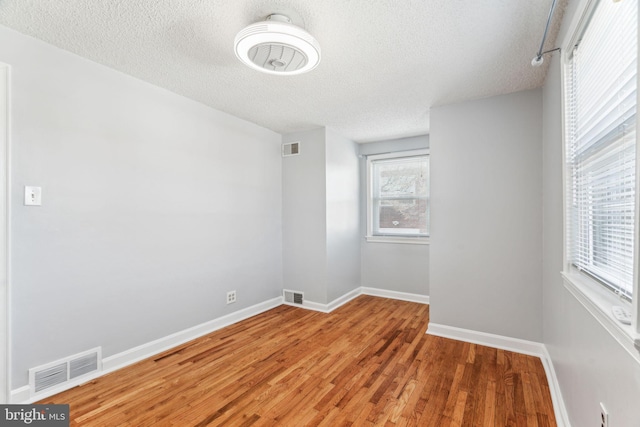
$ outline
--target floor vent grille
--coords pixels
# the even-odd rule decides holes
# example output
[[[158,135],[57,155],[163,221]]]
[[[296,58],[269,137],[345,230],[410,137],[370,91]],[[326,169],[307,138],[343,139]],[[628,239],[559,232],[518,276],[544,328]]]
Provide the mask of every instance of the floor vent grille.
[[[284,290],[284,299],[285,303],[303,305],[304,296],[303,292],[296,291]]]
[[[57,361],[29,369],[29,378],[30,392],[32,396],[36,395],[47,390],[64,384],[76,379],[101,370],[101,348],[99,347]]]
[[[66,363],[61,364],[35,372],[34,388],[36,393],[59,384],[66,382],[68,377],[68,367]]]
[[[96,352],[74,359],[69,362],[69,379],[73,379],[97,370],[98,370],[98,354]]]

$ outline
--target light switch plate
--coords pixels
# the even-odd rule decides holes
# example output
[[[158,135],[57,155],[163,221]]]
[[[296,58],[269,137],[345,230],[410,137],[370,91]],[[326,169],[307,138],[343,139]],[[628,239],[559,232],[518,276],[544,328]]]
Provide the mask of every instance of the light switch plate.
[[[25,186],[24,204],[27,206],[41,206],[42,202],[42,191],[41,187]]]

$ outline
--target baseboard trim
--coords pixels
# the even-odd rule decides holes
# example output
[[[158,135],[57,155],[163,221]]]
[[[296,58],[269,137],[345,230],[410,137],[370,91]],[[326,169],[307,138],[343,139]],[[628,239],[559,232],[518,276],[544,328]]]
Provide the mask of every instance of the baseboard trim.
[[[338,308],[352,300],[356,298],[362,294],[360,286],[336,299],[328,304],[328,308],[329,312],[330,312]]]
[[[377,288],[363,287],[362,286],[361,291],[362,294],[400,300],[425,304],[429,304],[429,296],[417,294],[394,291],[386,290]]]
[[[141,345],[102,359],[102,370],[83,379],[82,384],[165,351],[192,340],[282,305],[283,297],[279,297],[242,309],[238,311],[164,337]],[[24,386],[11,391],[11,403],[31,403],[29,386]],[[75,383],[67,387],[54,390],[50,393],[44,393],[36,397],[39,400],[81,384]]]
[[[544,357],[541,357],[542,362],[545,370],[554,408],[556,418],[556,422],[559,427],[570,427],[570,423],[568,413],[564,401],[552,359],[548,351],[547,347],[543,344]]]
[[[289,305],[295,307],[302,308],[314,311],[316,311],[324,313],[329,313],[329,309],[327,304],[324,304],[306,300],[304,300],[302,305],[298,304],[284,302],[285,305]]]
[[[520,353],[538,357],[540,358],[544,368],[551,395],[556,421],[558,427],[570,427],[570,424],[557,377],[554,369],[552,360],[544,344],[538,342],[530,341],[465,329],[429,322],[426,333],[432,335],[496,348]]]
[[[302,305],[284,302],[284,304],[296,307],[307,309],[324,313],[329,313],[350,301],[361,295],[367,295],[400,300],[425,304],[429,304],[429,296],[374,288],[364,287],[358,287],[329,303],[325,304],[304,300]]]
[[[283,302],[283,304],[295,307],[302,308],[314,311],[325,313],[329,313],[350,301],[362,294],[360,288],[356,288],[331,302],[327,304],[324,304],[306,300],[304,300],[302,305],[298,304]]]
[[[525,354],[540,357],[544,356],[543,344],[536,342],[487,333],[465,329],[429,322],[426,333],[428,334],[477,344]]]
[[[279,297],[242,309],[238,311],[167,336],[133,348],[117,354],[107,357],[103,359],[103,373],[108,373],[137,362],[182,344],[256,315],[282,305],[283,297]]]
[[[15,404],[16,403],[29,403],[30,399],[30,389],[28,385],[26,385],[11,391],[9,403]]]

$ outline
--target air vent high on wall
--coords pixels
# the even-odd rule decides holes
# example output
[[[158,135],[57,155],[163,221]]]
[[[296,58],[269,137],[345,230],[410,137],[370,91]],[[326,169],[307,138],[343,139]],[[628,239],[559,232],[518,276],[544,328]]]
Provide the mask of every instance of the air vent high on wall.
[[[61,391],[73,385],[79,384],[78,380],[90,374],[102,370],[101,346],[54,362],[29,369],[29,384],[31,396],[38,395],[51,389]]]
[[[292,142],[290,143],[286,143],[282,145],[282,156],[284,157],[298,155],[300,154],[300,143],[298,142]]]

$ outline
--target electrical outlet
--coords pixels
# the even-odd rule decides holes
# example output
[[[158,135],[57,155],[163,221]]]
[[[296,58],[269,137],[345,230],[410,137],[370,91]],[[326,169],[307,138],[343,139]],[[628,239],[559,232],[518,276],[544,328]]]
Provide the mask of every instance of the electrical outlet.
[[[236,291],[235,290],[227,292],[227,296],[226,303],[228,304],[235,303],[236,301]]]
[[[608,413],[603,403],[601,401],[600,404],[600,409],[601,423],[601,427],[610,427],[610,425],[608,419],[609,414]]]

